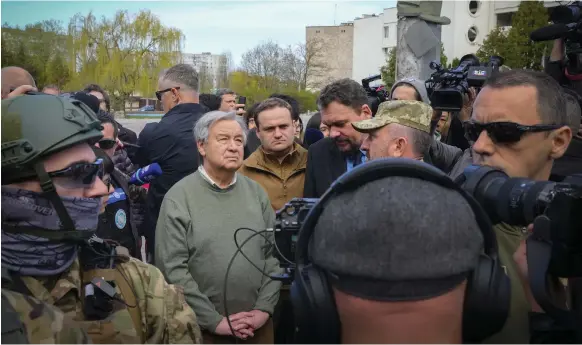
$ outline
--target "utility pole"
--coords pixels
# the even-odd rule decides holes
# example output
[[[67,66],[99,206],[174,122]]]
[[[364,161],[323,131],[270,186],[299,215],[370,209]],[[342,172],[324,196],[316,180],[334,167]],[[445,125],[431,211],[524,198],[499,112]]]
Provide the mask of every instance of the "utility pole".
[[[336,25],[337,9],[337,3],[335,3],[334,8],[334,26]]]

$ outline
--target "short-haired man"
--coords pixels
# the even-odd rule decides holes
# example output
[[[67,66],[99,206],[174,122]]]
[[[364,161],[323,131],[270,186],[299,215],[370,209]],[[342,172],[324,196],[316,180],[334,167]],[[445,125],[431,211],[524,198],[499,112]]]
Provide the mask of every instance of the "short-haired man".
[[[255,110],[255,122],[258,136],[261,142],[261,146],[245,160],[239,172],[260,184],[267,193],[274,209],[279,210],[289,201],[293,198],[303,196],[303,191],[307,158],[307,151],[294,141],[294,128],[291,113],[291,106],[283,100],[278,98],[269,98],[259,104]]]
[[[53,84],[51,84],[44,86],[44,88],[42,90],[43,93],[59,96],[61,92],[59,87],[58,86]]]
[[[474,103],[471,120],[465,124],[466,134],[472,146],[472,156],[474,164],[489,166],[503,170],[511,177],[519,177],[539,181],[545,181],[549,179],[554,161],[563,155],[572,139],[572,130],[567,124],[566,98],[557,82],[550,76],[540,72],[520,70],[513,70],[493,75],[481,90]],[[527,343],[529,339],[528,313],[530,308],[519,278],[518,269],[512,257],[524,235],[522,228],[509,226],[501,223],[494,226],[498,243],[500,260],[511,280],[511,309],[509,317],[502,331],[490,338],[486,342],[519,343]]]
[[[166,192],[178,181],[195,171],[198,167],[198,151],[195,143],[192,139],[194,125],[203,114],[203,109],[199,103],[198,87],[199,83],[199,75],[192,66],[185,64],[178,64],[162,72],[158,81],[158,90],[155,95],[162,104],[163,108],[167,112],[158,123],[148,124],[140,134],[138,141],[138,148],[136,154],[132,157],[132,162],[142,167],[155,163],[159,164],[164,173],[151,182],[148,192],[146,217],[144,220],[142,232],[148,242],[147,247],[151,255],[155,245],[155,228],[160,207]]]
[[[368,134],[362,144],[361,149],[367,152],[368,159],[374,159],[390,157],[399,158],[408,158],[422,160],[431,145],[432,139],[430,135],[430,123],[433,111],[429,105],[418,101],[389,101],[381,103],[374,118],[352,123],[353,127],[359,132]]]
[[[332,289],[341,326],[341,343],[462,343],[463,308],[468,278],[477,265],[483,246],[483,238],[471,207],[462,195],[456,191],[416,178],[394,176],[372,181],[335,196],[327,203],[315,226],[310,249],[313,264],[325,271]]]
[[[8,98],[10,94],[14,92],[13,96],[14,95],[19,95],[24,93],[27,91],[36,91],[36,85],[34,79],[30,73],[24,69],[20,67],[13,66],[9,66],[1,69],[1,98],[3,99]],[[15,90],[20,87],[20,90]]]
[[[243,149],[246,138],[244,120],[233,112],[228,113],[217,111],[206,113],[196,124],[194,130],[195,140],[202,159],[202,163],[196,172],[185,177],[171,188],[164,198],[156,229],[156,262],[169,281],[183,286],[187,301],[195,311],[204,334],[205,343],[229,343],[235,340],[232,336],[250,340],[254,343],[273,343],[273,332],[270,317],[278,300],[280,284],[265,276],[279,272],[278,263],[272,254],[272,247],[263,236],[256,236],[244,245],[244,252],[250,261],[241,256],[229,266],[229,262],[237,250],[233,237],[235,235],[239,244],[253,235],[253,231],[261,231],[274,226],[274,213],[266,193],[260,185],[248,178],[236,173],[243,163]],[[231,267],[227,280],[228,296],[224,290],[226,267]],[[231,332],[227,319],[231,321],[235,334]],[[253,265],[261,266],[264,273],[257,270]],[[239,228],[246,228],[243,234],[237,233]],[[229,315],[224,314],[227,308]]]
[[[101,110],[109,112],[110,110],[110,99],[106,91],[100,86],[96,84],[88,84],[83,90],[83,92],[90,94],[94,96],[99,100],[100,108]]]
[[[229,89],[220,89],[217,94],[218,97],[220,97],[220,105],[218,110],[220,111],[227,112],[235,111],[236,109],[236,93],[233,91]]]
[[[363,139],[363,135],[352,127],[351,123],[371,118],[372,114],[371,110],[367,103],[368,99],[366,92],[361,85],[350,79],[341,79],[326,86],[321,92],[317,102],[323,123],[329,127],[330,136],[319,141],[309,147],[306,177],[305,180],[304,197],[319,198],[340,175],[365,161],[367,156],[360,149]]]

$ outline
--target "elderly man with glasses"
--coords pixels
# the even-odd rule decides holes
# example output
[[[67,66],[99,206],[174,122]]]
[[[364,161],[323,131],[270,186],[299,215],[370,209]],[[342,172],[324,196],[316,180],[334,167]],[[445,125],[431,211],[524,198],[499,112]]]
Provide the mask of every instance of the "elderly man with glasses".
[[[213,111],[204,115],[195,126],[194,135],[202,161],[197,171],[181,180],[169,190],[163,201],[156,229],[156,264],[168,280],[184,287],[185,298],[197,315],[199,324],[203,330],[204,342],[213,344],[234,343],[238,337],[251,343],[273,343],[273,325],[270,317],[279,298],[280,283],[268,278],[279,271],[278,261],[273,257],[272,232],[263,231],[274,226],[275,215],[266,192],[259,184],[243,175],[237,173],[243,162],[243,152],[247,134],[243,118],[232,112]],[[244,258],[241,254],[232,261],[238,247],[244,245]]]
[[[193,127],[204,112],[203,108],[199,103],[199,77],[197,72],[192,66],[185,64],[178,64],[162,72],[159,78],[156,95],[166,113],[158,123],[148,124],[139,135],[137,152],[131,158],[133,163],[143,167],[157,162],[164,173],[154,180],[150,185],[147,197],[147,211],[141,231],[146,238],[150,258],[153,260],[153,249],[155,245],[155,226],[162,201],[167,191],[177,182],[186,176],[194,172],[198,167],[198,151],[192,139],[193,135]]]

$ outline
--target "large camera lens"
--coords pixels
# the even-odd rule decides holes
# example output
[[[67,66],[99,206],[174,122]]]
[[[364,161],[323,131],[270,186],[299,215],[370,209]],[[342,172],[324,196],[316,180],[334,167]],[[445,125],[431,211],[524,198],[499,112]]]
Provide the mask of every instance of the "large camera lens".
[[[493,223],[503,222],[513,225],[520,225],[525,226],[533,222],[536,217],[544,212],[545,208],[552,198],[551,192],[556,184],[553,182],[538,182],[520,178],[510,178],[503,172],[489,167],[471,166],[465,170],[466,179],[463,188],[473,195],[479,203],[483,206]]]

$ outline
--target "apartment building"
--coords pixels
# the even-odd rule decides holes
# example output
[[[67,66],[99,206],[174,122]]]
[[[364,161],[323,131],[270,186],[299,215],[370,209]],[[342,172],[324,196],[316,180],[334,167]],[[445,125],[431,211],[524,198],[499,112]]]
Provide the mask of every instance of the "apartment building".
[[[446,1],[442,3],[441,15],[451,19],[451,24],[442,26],[442,33],[441,37],[446,55],[451,60],[477,51],[490,31],[498,26],[510,28],[512,15],[516,12],[521,1],[501,1],[497,0],[485,1]],[[380,14],[366,14],[354,19],[353,24],[353,46],[340,46],[342,54],[352,51],[351,78],[359,82],[364,78],[380,73],[380,67],[386,63],[387,54],[397,43],[397,8],[385,8]],[[549,8],[561,5],[558,1],[545,1],[544,5]],[[331,41],[337,40],[332,36],[336,31],[328,30],[327,39]],[[333,55],[337,54],[334,47],[329,53]]]
[[[200,90],[208,90],[222,87],[221,82],[226,81],[228,73],[228,60],[226,56],[222,54],[212,54],[209,52],[202,52],[204,53],[197,54],[183,53],[181,56],[181,63],[189,64],[193,66],[199,74],[200,84]]]
[[[321,54],[318,54],[315,64],[323,66],[321,69],[309,75],[307,81],[307,87],[310,89],[319,89],[332,81],[344,78],[352,78],[353,69],[354,27],[352,21],[335,26],[308,26],[306,29],[306,42],[317,42],[317,45],[322,47]]]

